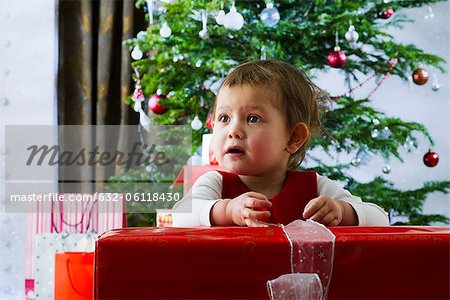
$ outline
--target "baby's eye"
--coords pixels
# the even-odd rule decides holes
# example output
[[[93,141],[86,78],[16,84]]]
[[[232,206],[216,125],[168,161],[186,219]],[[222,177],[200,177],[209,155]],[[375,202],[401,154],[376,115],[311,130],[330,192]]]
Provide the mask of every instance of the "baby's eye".
[[[229,121],[229,117],[226,115],[220,115],[218,118],[218,122],[225,123]]]
[[[255,115],[249,115],[247,118],[247,122],[251,123],[255,123],[260,122],[260,117],[259,117]]]

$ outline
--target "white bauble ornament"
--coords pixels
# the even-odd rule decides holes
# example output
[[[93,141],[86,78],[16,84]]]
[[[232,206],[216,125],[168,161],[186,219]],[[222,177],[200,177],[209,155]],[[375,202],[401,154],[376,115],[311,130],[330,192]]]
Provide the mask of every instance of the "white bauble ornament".
[[[169,37],[172,33],[172,31],[167,22],[164,22],[160,30],[160,35],[165,38]]]
[[[136,45],[133,49],[133,51],[131,53],[131,57],[135,60],[139,60],[143,57],[143,53],[140,49],[139,46]]]
[[[203,39],[207,39],[209,38],[209,34],[207,30],[206,29],[202,29],[199,33],[199,37]]]
[[[352,43],[356,43],[359,37],[359,34],[355,31],[355,27],[352,25],[350,25],[348,30],[345,34],[345,38],[348,42]]]
[[[192,122],[191,121],[191,125],[192,129],[196,130],[200,130],[201,129],[203,124],[202,123],[198,116],[195,116]]]
[[[239,30],[242,28],[244,24],[244,20],[242,15],[238,12],[237,11],[235,6],[234,5],[230,8],[230,12],[225,15],[224,26],[226,28],[230,30]]]

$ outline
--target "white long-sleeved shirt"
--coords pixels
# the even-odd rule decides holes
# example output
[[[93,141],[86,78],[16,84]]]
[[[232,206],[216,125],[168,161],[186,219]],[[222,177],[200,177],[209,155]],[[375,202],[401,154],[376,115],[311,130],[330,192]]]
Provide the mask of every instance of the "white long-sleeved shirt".
[[[222,175],[216,171],[211,171],[200,176],[196,181],[189,193],[173,207],[173,226],[178,227],[188,227],[211,226],[210,217],[210,212],[214,204],[221,199],[222,191]],[[354,196],[348,191],[340,187],[338,183],[323,176],[317,175],[318,194],[330,197],[335,200],[342,200],[348,202],[354,209],[357,215],[360,226],[389,226],[388,214],[381,208],[375,204],[363,202],[359,197]],[[303,212],[299,212],[300,217]]]

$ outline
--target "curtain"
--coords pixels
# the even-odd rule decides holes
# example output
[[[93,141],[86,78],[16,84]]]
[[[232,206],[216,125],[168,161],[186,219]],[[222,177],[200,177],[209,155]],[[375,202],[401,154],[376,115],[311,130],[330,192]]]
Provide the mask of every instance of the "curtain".
[[[61,0],[59,4],[59,55],[58,78],[58,125],[119,125],[138,124],[137,114],[125,103],[126,97],[131,94],[133,88],[131,62],[129,50],[121,43],[125,40],[134,37],[137,32],[146,28],[143,13],[135,9],[135,4],[133,0]],[[126,152],[129,145],[127,135],[123,132],[113,136],[97,128],[93,131],[71,132],[67,131],[60,135],[60,147],[64,148],[75,142],[81,143],[85,149],[92,149],[97,145]],[[113,165],[88,169],[70,170],[60,169],[60,189],[64,190],[65,179],[73,179],[73,172],[77,173],[75,177],[81,179],[71,185],[80,185],[81,191],[92,191],[105,180],[112,175],[119,174],[122,170]]]

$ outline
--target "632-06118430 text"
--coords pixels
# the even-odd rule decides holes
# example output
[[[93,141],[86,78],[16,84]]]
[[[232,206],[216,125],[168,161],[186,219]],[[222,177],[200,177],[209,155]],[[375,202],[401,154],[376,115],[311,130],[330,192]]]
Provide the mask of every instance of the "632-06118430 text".
[[[151,192],[147,193],[126,193],[125,196],[126,201],[131,202],[129,201],[142,202],[174,202],[178,201],[182,198],[181,197],[180,193],[176,193],[160,192],[162,193],[154,192]]]

